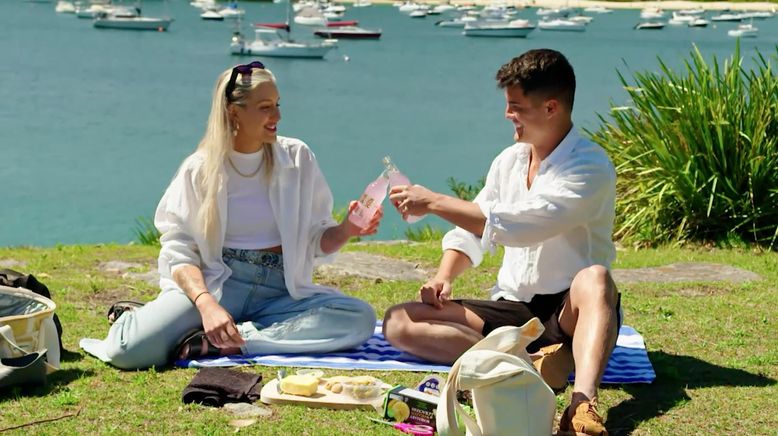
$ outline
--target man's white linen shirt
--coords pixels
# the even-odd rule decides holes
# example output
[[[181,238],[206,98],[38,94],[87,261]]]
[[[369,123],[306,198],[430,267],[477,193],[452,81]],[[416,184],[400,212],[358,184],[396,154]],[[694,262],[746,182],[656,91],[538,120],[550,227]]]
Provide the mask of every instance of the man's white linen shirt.
[[[502,151],[493,162],[487,176],[485,186],[474,200],[486,218],[481,238],[459,227],[447,232],[442,243],[443,250],[455,249],[467,255],[474,266],[479,266],[485,252],[494,250],[496,245],[504,245],[505,252],[496,283],[491,292],[491,300],[504,299],[528,302],[534,295],[559,293],[569,288],[575,275],[583,269],[593,265],[602,265],[609,268],[616,255],[612,237],[615,206],[616,174],[612,162],[601,147],[581,137],[573,127],[552,153],[542,163],[529,189],[527,183],[531,151],[529,143],[517,143]]]

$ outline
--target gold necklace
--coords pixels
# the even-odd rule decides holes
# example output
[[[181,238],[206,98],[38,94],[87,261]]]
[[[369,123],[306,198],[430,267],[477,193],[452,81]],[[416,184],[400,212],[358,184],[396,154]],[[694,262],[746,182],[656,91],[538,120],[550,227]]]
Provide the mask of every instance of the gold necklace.
[[[228,161],[233,170],[239,175],[245,178],[251,178],[255,176],[260,170],[262,166],[262,162],[260,160],[260,162],[256,170],[255,170],[250,174],[244,174],[240,172],[229,156],[228,157]]]

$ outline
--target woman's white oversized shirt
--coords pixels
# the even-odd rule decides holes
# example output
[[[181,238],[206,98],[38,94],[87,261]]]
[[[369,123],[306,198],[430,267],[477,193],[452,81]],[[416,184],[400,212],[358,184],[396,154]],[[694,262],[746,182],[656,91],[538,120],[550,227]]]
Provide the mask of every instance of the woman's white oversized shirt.
[[[321,238],[325,230],[338,224],[332,218],[333,197],[330,190],[312,152],[304,142],[293,138],[279,137],[273,147],[274,165],[269,190],[270,202],[282,241],[285,281],[290,295],[297,300],[319,293],[339,293],[338,290],[313,284],[312,279],[314,265],[324,261],[327,256],[320,248]],[[192,265],[201,267],[207,288],[217,299],[221,298],[222,286],[232,272],[222,259],[222,251],[227,220],[227,200],[226,183],[219,192],[217,197],[221,229],[218,240],[211,246],[206,243],[203,232],[196,227],[196,218],[203,202],[202,194],[196,187],[198,172],[202,170],[203,157],[196,152],[185,160],[160,201],[155,214],[155,225],[162,234],[160,255],[158,260],[161,292],[180,289],[171,276],[177,266]]]

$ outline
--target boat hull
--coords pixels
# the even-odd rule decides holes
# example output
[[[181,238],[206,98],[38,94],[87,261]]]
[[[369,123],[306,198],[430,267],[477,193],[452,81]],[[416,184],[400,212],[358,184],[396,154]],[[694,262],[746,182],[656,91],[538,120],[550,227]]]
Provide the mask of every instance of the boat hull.
[[[256,56],[286,58],[319,59],[323,59],[328,52],[334,47],[325,45],[317,46],[287,46],[289,47],[259,44],[245,44],[241,45],[231,45],[231,53],[235,55]]]
[[[381,32],[363,31],[365,32],[347,32],[339,31],[335,29],[321,29],[314,32],[315,35],[321,37],[325,38],[348,39],[379,39],[381,36]]]
[[[131,19],[117,18],[96,18],[92,24],[96,28],[118,29],[125,30],[144,30],[167,31],[173,20],[171,19],[163,19],[142,17],[140,18]]]
[[[503,37],[526,38],[535,28],[534,26],[528,27],[470,27],[466,26],[463,32],[465,36],[476,37]]]

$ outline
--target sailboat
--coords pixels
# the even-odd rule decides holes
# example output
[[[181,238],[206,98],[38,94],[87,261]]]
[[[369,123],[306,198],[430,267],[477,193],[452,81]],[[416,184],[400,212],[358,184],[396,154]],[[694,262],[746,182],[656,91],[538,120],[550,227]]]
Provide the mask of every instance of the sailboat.
[[[147,30],[166,31],[172,22],[173,18],[158,18],[142,16],[140,2],[139,0],[134,9],[138,14],[119,14],[117,9],[101,12],[96,15],[92,25],[96,28],[105,28],[129,30]]]
[[[286,27],[276,26],[272,27],[264,26],[258,26],[255,30],[255,37],[253,41],[246,41],[239,30],[233,34],[230,49],[232,54],[239,55],[274,57],[322,59],[331,50],[337,47],[335,40],[326,40],[322,42],[306,41],[295,41],[291,39],[291,27],[293,23],[293,9],[291,0],[287,0],[287,5]]]

